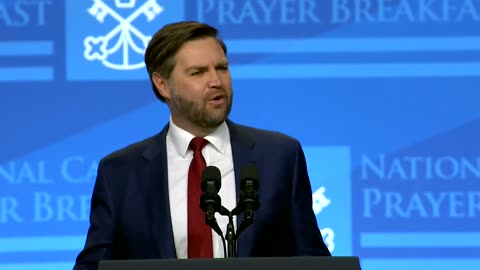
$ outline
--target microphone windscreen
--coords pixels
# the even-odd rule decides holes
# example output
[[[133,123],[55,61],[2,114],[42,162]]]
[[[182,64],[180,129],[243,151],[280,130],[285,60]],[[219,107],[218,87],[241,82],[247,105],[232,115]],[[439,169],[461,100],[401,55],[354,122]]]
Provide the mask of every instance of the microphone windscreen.
[[[252,180],[252,181],[256,188],[258,187],[258,183],[259,175],[258,170],[256,166],[252,164],[246,164],[248,165],[244,166],[241,172],[241,182],[247,180]]]
[[[202,191],[206,192],[205,191],[207,187],[207,182],[209,181],[213,181],[218,193],[218,189],[219,191],[221,187],[221,175],[220,171],[217,167],[213,166],[208,166],[203,170],[202,175],[202,179],[201,183]]]

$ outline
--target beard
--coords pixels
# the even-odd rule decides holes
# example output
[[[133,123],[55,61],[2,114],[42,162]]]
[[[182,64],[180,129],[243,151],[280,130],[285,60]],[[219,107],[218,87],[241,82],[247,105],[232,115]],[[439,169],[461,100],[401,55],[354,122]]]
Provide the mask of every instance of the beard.
[[[231,110],[232,104],[233,94],[230,96],[226,95],[225,91],[221,91],[223,95],[224,93],[225,103],[221,105],[221,108],[211,108],[207,107],[208,99],[206,98],[195,100],[190,100],[187,98],[177,94],[176,88],[173,82],[167,82],[170,88],[172,93],[172,99],[175,110],[181,117],[194,124],[202,128],[212,129],[218,127],[226,119],[229,114]]]

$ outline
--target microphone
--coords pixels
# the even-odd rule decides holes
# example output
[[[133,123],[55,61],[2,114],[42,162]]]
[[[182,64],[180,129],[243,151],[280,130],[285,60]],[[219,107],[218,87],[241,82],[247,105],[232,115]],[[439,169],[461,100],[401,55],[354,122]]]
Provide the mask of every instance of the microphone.
[[[239,198],[239,202],[236,208],[232,212],[233,215],[237,215],[242,212],[244,212],[243,219],[237,231],[237,236],[249,225],[253,223],[253,219],[254,211],[258,210],[259,206],[260,206],[258,197],[257,192],[259,185],[259,175],[258,170],[256,166],[252,164],[248,164],[242,169],[241,174],[240,187],[241,193]]]
[[[213,166],[208,166],[203,170],[202,175],[201,188],[204,193],[200,196],[200,207],[205,213],[205,220],[206,224],[210,226],[216,233],[223,237],[221,229],[220,229],[215,217],[215,213],[222,211],[221,199],[218,193],[221,187],[221,175],[220,171],[217,167]]]

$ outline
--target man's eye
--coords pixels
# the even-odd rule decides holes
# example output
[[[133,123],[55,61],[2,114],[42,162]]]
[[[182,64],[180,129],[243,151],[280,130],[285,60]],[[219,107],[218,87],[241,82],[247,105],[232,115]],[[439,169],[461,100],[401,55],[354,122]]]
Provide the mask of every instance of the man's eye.
[[[201,74],[201,72],[199,71],[195,71],[191,73],[191,76],[197,76]]]

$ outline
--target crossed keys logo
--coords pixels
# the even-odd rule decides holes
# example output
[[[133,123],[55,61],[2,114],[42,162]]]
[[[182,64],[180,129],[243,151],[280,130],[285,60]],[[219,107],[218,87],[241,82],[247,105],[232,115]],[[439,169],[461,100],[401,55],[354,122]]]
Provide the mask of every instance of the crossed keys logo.
[[[313,199],[313,208],[314,212],[316,215],[320,213],[326,207],[331,203],[331,200],[326,197],[324,193],[325,193],[326,190],[323,186],[321,187],[313,193],[312,197]]]
[[[84,40],[85,51],[84,56],[87,60],[92,61],[99,60],[104,65],[112,69],[123,70],[128,70],[137,69],[143,67],[144,63],[130,63],[130,52],[142,55],[152,36],[145,35],[132,24],[136,20],[142,15],[146,16],[147,21],[150,22],[155,19],[158,15],[164,11],[164,8],[157,3],[156,0],[148,0],[142,5],[134,10],[129,16],[125,18],[121,16],[113,9],[106,4],[101,0],[93,0],[94,4],[88,9],[88,13],[94,17],[101,23],[104,23],[106,17],[109,16],[118,22],[118,25],[103,36],[87,36]],[[115,0],[116,8],[134,8],[136,0]],[[121,63],[115,63],[109,62],[108,57],[118,52],[122,54]],[[134,37],[142,43],[138,46],[134,40]]]

